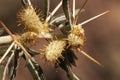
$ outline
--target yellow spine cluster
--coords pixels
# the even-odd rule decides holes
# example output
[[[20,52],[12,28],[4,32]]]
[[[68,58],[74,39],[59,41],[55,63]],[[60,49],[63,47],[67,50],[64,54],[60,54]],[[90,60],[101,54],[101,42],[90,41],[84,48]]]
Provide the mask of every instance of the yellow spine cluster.
[[[66,41],[60,40],[54,40],[51,42],[50,43],[46,48],[45,51],[45,56],[48,62],[54,63],[58,61],[59,62],[58,58],[63,58],[62,54],[61,54],[64,49],[66,45]]]
[[[39,17],[40,13],[38,16],[34,8],[30,6],[29,6],[25,8],[24,8],[19,12],[18,17],[19,20],[22,24],[23,22],[23,24],[28,31],[30,31],[34,32],[38,34],[40,34],[40,32],[44,32],[49,31],[48,26],[44,26],[42,22],[41,22]]]
[[[36,33],[32,32],[27,32],[25,33],[24,33],[20,35],[16,35],[16,37],[20,43],[24,45],[28,45],[29,43],[33,43],[39,38]]]
[[[82,26],[80,26],[74,25],[72,28],[72,29],[69,35],[68,34],[68,39],[69,45],[74,46],[72,47],[77,46],[83,46],[85,42],[85,38],[84,29],[83,30]]]

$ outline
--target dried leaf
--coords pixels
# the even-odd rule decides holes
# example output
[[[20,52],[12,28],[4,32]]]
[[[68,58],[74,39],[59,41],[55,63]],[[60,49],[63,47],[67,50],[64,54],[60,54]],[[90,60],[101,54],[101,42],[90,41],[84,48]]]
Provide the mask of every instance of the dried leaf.
[[[30,59],[25,55],[25,58],[23,59],[25,59],[27,63],[26,64],[34,79],[35,80],[46,80],[42,70],[40,66],[35,60],[34,58]]]

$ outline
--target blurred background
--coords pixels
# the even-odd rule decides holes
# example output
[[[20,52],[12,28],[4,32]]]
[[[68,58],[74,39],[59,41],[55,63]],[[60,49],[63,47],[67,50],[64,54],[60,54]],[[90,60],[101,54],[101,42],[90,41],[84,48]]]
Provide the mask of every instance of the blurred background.
[[[111,10],[109,11],[111,12],[99,18],[84,25],[86,36],[87,39],[85,47],[83,48],[85,52],[86,52],[93,57],[99,61],[104,65],[104,68],[102,68],[91,61],[84,56],[84,55],[77,53],[78,60],[77,62],[77,66],[72,68],[75,73],[82,79],[80,80],[120,80],[120,0],[89,0],[85,7],[85,12],[82,13],[79,18],[79,23],[80,23],[90,18],[103,12],[107,10]],[[2,20],[8,27],[13,33],[19,33],[22,28],[17,26],[18,24],[16,16],[16,14],[22,7],[21,0],[0,0],[0,20]],[[60,68],[54,69],[54,67],[46,64],[41,60],[39,56],[36,56],[37,61],[38,60],[42,67],[45,74],[46,77],[47,75],[47,80],[67,80],[67,78],[65,72],[61,69]],[[29,72],[25,66],[25,64],[24,59],[20,64],[20,68],[18,69],[17,76],[15,79],[16,80],[33,80]],[[34,6],[38,9],[42,11],[43,9],[43,0],[31,0]],[[53,10],[60,0],[51,0],[51,11]],[[79,8],[84,0],[76,0],[76,8]],[[62,9],[61,9],[56,13],[62,12]],[[39,43],[36,48],[40,49],[39,48]],[[5,35],[8,33],[4,32]],[[71,0],[71,2],[72,4],[72,0]]]

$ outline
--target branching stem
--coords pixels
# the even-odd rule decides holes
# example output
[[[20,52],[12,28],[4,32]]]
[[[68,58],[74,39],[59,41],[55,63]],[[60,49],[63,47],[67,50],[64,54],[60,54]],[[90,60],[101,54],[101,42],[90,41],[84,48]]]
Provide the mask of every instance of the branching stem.
[[[32,57],[31,56],[27,51],[21,44],[22,43],[19,43],[15,37],[14,37],[12,33],[2,21],[0,21],[0,23],[2,26],[6,31],[12,38],[14,42],[15,43],[20,46],[27,56],[31,59]]]

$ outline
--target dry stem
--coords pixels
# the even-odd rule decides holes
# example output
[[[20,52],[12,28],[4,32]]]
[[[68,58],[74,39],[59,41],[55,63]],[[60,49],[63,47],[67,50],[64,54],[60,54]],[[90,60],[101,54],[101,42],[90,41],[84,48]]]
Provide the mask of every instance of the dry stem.
[[[89,19],[77,25],[81,26],[89,22],[102,16],[103,15],[107,14],[109,11],[106,11],[102,13]]]
[[[5,80],[7,71],[8,69],[8,67],[14,55],[14,51],[9,58],[6,65],[4,69],[3,77],[2,80]]]
[[[15,43],[20,46],[27,56],[31,59],[32,57],[31,56],[27,51],[21,44],[21,43],[18,42],[16,38],[15,38],[11,32],[1,20],[0,23],[6,31],[12,38],[14,42]]]
[[[82,50],[78,48],[77,49],[77,50],[89,59],[97,64],[102,67],[104,66],[100,63],[100,62],[96,60],[92,57]]]
[[[10,51],[14,45],[16,43],[13,42],[9,47],[5,53],[0,60],[0,65],[2,62]]]
[[[4,44],[12,42],[12,39],[10,35],[6,35],[8,36],[4,36],[0,37],[0,44]]]

